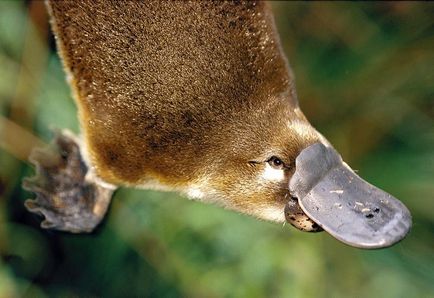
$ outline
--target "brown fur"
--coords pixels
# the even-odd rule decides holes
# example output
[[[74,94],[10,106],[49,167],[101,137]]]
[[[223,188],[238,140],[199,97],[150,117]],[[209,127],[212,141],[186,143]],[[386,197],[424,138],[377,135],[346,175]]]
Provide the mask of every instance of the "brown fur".
[[[107,182],[122,185],[149,185],[155,182],[173,189],[185,189],[206,179],[211,190],[209,199],[245,213],[261,216],[261,209],[277,205],[283,207],[287,200],[288,182],[293,169],[286,170],[284,182],[257,182],[266,160],[273,155],[280,156],[287,165],[293,165],[295,158],[300,151],[320,138],[299,110],[292,75],[281,48],[270,9],[265,2],[147,1],[83,1],[50,1],[49,6],[54,30],[65,68],[69,74],[79,109],[79,116],[90,160],[98,175]],[[287,124],[292,121],[303,123],[308,127],[302,135]],[[260,162],[253,165],[249,161]]]

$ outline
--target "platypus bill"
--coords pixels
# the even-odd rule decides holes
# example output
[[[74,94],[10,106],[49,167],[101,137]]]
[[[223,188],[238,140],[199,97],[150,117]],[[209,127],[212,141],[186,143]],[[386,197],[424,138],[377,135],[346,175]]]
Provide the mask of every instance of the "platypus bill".
[[[31,157],[38,174],[24,182],[24,187],[36,193],[36,199],[25,202],[28,210],[44,215],[43,227],[75,232],[91,232],[104,216],[114,190],[119,186],[177,191],[191,198],[215,204],[262,219],[277,222],[288,222],[303,231],[318,231],[323,229],[342,242],[361,248],[377,248],[389,246],[401,240],[410,230],[411,214],[401,202],[357,176],[323,136],[311,126],[299,108],[292,73],[282,51],[269,4],[257,1],[212,2],[104,1],[83,0],[79,1],[47,1],[58,49],[78,108],[82,135],[78,138],[67,132],[58,133],[50,149],[35,151]]]

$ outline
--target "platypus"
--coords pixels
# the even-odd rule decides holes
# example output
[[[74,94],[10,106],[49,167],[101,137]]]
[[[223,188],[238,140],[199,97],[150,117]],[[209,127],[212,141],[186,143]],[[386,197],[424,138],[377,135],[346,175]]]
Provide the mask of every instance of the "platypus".
[[[78,108],[81,136],[75,136],[67,132],[58,132],[50,149],[35,150],[30,159],[36,166],[38,175],[23,182],[25,188],[36,193],[36,199],[26,201],[26,208],[46,217],[41,226],[71,232],[91,232],[104,216],[114,190],[119,186],[179,192],[192,199],[208,202],[265,220],[282,223],[286,221],[302,231],[325,230],[344,243],[361,248],[378,248],[392,245],[404,237],[411,227],[411,214],[401,202],[359,178],[323,136],[309,123],[299,106],[293,74],[281,46],[269,4],[261,1],[172,1],[108,1],[81,0],[77,1],[47,1],[52,27],[61,59]]]

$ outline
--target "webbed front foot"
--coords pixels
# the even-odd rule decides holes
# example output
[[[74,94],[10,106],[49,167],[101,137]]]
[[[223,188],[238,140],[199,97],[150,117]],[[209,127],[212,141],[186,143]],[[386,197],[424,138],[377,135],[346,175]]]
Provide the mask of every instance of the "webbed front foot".
[[[54,229],[76,233],[85,232],[91,232],[102,220],[108,208],[115,187],[98,181],[85,163],[80,153],[80,148],[73,135],[63,132],[58,132],[49,147],[43,149],[37,148],[32,151],[29,159],[36,168],[36,175],[23,181],[23,188],[36,194],[36,198],[25,202],[26,208],[31,212],[43,215],[46,219],[40,224],[43,229]]]

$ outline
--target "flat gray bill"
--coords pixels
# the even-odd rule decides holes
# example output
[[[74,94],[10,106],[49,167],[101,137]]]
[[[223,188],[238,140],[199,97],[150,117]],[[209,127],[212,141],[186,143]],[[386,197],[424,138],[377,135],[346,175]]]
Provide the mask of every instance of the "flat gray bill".
[[[296,170],[290,182],[290,193],[297,198],[302,210],[315,222],[335,238],[349,245],[361,248],[380,248],[390,246],[404,238],[411,226],[411,215],[407,208],[398,200],[389,194],[379,189],[360,178],[348,165],[343,162],[339,154],[332,148],[319,143],[316,143],[303,150],[296,159]]]

